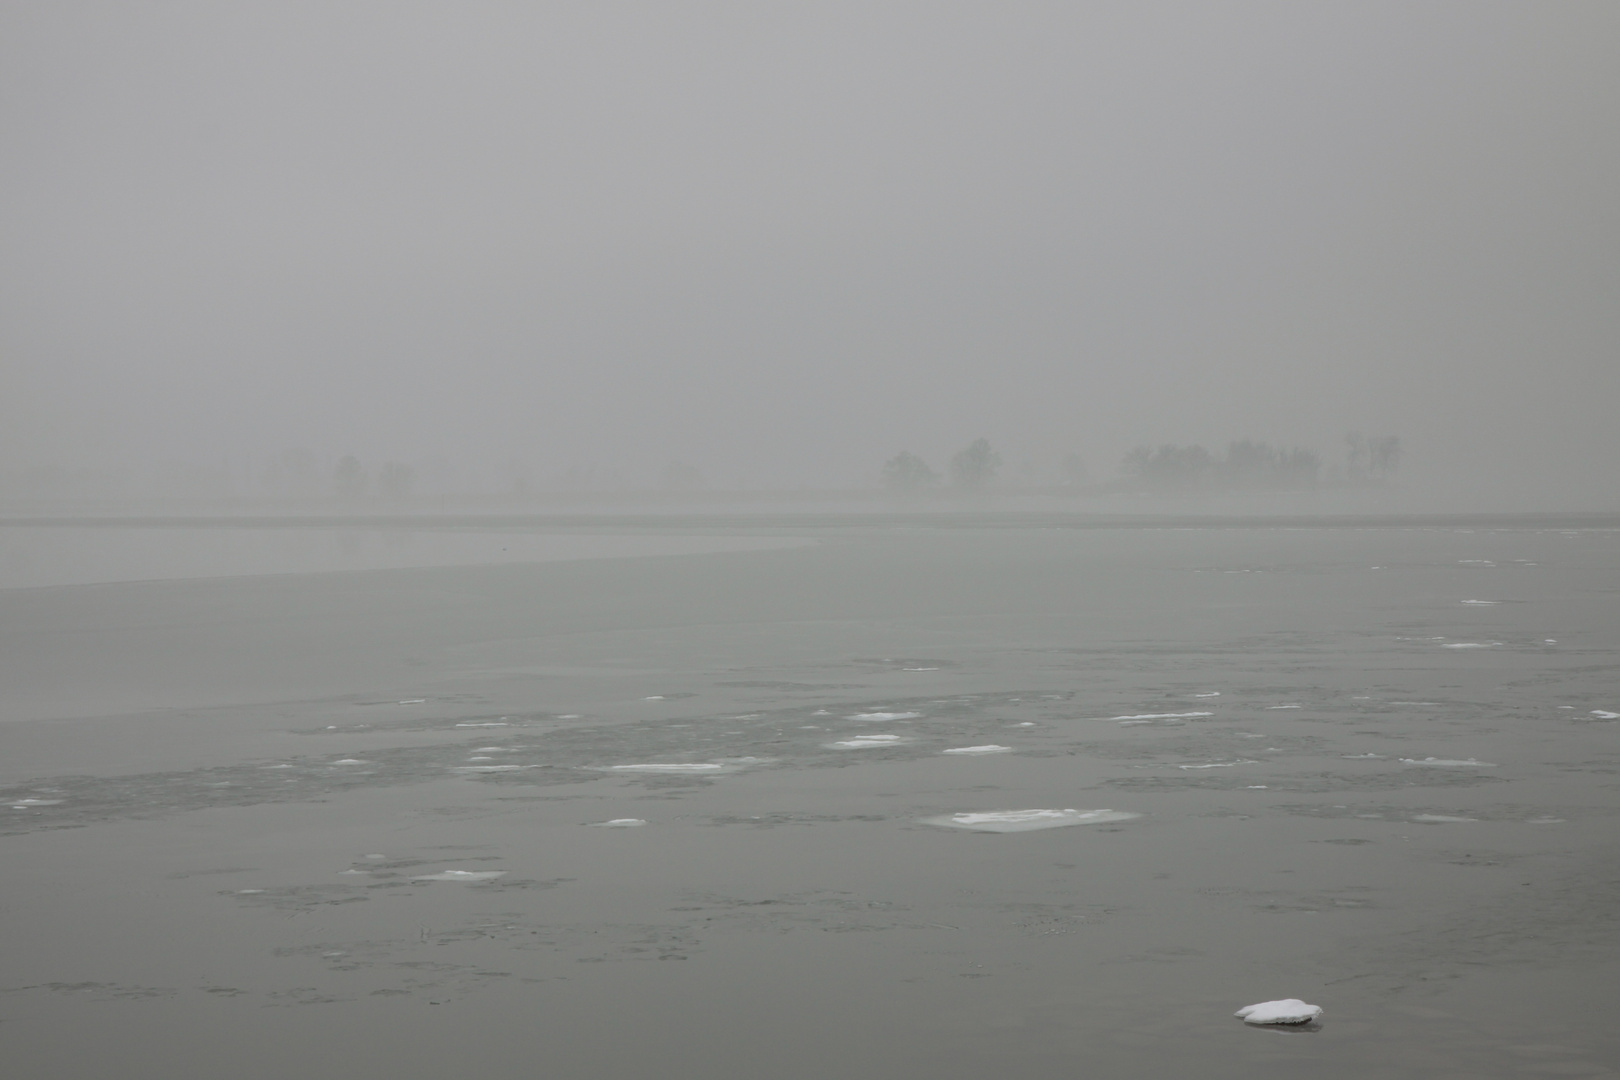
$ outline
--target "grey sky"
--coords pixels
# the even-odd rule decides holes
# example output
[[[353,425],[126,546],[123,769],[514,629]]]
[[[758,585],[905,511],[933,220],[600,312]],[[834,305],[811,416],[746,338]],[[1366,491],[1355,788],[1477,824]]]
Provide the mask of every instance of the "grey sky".
[[[1015,460],[1079,451],[1105,475],[1132,444],[1255,437],[1337,451],[1346,428],[1402,434],[1415,470],[1519,489],[1548,474],[1590,486],[1578,501],[1620,504],[1620,301],[1620,7],[1610,2],[894,3],[70,3],[10,0],[0,18],[0,468],[269,455],[299,444],[327,457],[449,458],[477,471],[519,458],[541,474],[591,462],[645,478],[678,457],[723,483],[858,483],[902,447],[935,460],[982,434]]]

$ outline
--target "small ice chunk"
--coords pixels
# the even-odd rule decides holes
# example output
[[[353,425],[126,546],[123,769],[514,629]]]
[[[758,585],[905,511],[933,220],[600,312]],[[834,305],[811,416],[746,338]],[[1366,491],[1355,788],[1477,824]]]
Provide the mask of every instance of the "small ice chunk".
[[[1324,1014],[1319,1006],[1308,1004],[1299,999],[1281,999],[1247,1006],[1237,1011],[1234,1015],[1253,1025],[1301,1024],[1316,1020]]]
[[[1446,643],[1441,646],[1450,649],[1484,649],[1502,646],[1502,642],[1490,641],[1492,642],[1468,642]]]
[[[591,826],[609,828],[628,828],[644,826],[648,824],[647,820],[634,818],[620,818],[606,821],[587,823]]]
[[[469,756],[466,760],[470,762],[485,762],[495,760],[489,756]]]
[[[58,805],[64,800],[56,799],[42,799],[29,797],[18,800],[11,804],[13,809],[23,809],[42,806],[47,806]]]
[[[1208,692],[1204,693],[1197,693],[1190,696],[1198,698],[1207,698],[1221,696],[1219,692]]]
[[[898,745],[906,740],[901,736],[890,734],[874,734],[857,736],[847,740],[838,741],[828,744],[829,748],[848,749],[856,749]]]
[[[1620,712],[1616,712],[1601,710],[1591,710],[1590,715],[1600,719],[1620,719]]]
[[[1345,754],[1340,756],[1346,759],[1369,760],[1382,759],[1383,755],[1368,752],[1361,754]]]
[[[937,667],[908,667],[901,669],[910,672],[935,671],[940,669]]]
[[[986,745],[945,749],[940,753],[955,755],[979,755],[996,754],[1014,752],[1012,747],[990,744]]]
[[[435,874],[415,876],[410,880],[417,881],[434,881],[479,882],[493,880],[505,875],[507,871],[480,871],[446,870]]]
[[[710,772],[721,770],[724,766],[714,763],[643,763],[637,764],[610,766],[610,771],[633,772],[667,772],[671,773]]]
[[[905,712],[873,711],[871,712],[858,713],[845,718],[850,720],[878,722],[919,718],[923,714],[916,712]]]
[[[530,767],[521,765],[471,765],[453,767],[451,771],[471,773],[492,773],[497,772],[520,771]]]
[[[1011,726],[1026,727],[1037,726],[1035,722],[1026,721],[1015,724]]]
[[[1500,604],[1500,601],[1476,599],[1466,599],[1459,602],[1464,605],[1485,606],[1492,606]]]
[[[1416,759],[1403,758],[1399,759],[1403,764],[1427,767],[1497,767],[1494,763],[1482,762],[1472,758],[1468,759],[1442,759],[1431,757]]]
[[[369,764],[369,762],[360,759],[348,758],[336,760],[330,763],[337,765],[354,765]]]
[[[643,700],[650,701],[658,701],[665,700],[664,695],[653,695],[644,697]]]
[[[982,832],[1005,833],[1029,831],[1068,826],[1122,821],[1137,818],[1139,814],[1105,809],[1084,811],[1072,809],[1039,809],[966,812],[921,819],[923,823]]]
[[[1299,709],[1303,708],[1302,704],[1284,704],[1266,707],[1270,710],[1282,710]]]
[[[1476,822],[1478,819],[1468,817],[1432,814],[1418,814],[1411,817],[1412,822],[1434,824]]]
[[[581,718],[581,714],[562,714],[557,717],[557,719],[576,719]]]
[[[1163,719],[1172,719],[1195,718],[1213,716],[1213,712],[1205,711],[1153,714],[1139,714],[1115,716],[1110,719],[1118,721],[1133,721]]]
[[[1191,764],[1180,764],[1175,767],[1184,770],[1206,769],[1222,767],[1232,767],[1243,764],[1252,764],[1258,762],[1248,759],[1227,762],[1222,762]]]
[[[497,728],[511,726],[505,722],[461,722],[454,725],[457,728]]]
[[[403,706],[406,705],[413,705],[426,703],[426,699],[409,699],[399,701],[398,704]]]

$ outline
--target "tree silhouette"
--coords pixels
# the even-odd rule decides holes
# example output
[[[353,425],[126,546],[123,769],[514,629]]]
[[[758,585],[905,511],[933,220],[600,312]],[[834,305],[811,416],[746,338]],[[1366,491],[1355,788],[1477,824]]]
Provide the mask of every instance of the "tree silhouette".
[[[350,501],[357,501],[364,497],[369,487],[369,480],[359,460],[352,454],[341,459],[334,470],[334,482],[339,498]]]
[[[979,438],[951,458],[949,468],[953,485],[959,488],[972,490],[983,488],[993,481],[1002,464],[1002,458],[993,449],[986,439]]]
[[[884,464],[882,478],[883,486],[892,491],[904,493],[914,493],[938,482],[939,476],[922,458],[908,451],[903,451]]]

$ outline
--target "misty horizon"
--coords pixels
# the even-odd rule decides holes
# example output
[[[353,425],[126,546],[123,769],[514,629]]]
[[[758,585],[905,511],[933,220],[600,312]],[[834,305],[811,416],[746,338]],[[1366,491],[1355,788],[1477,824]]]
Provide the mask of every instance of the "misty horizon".
[[[525,470],[539,486],[570,475],[646,487],[679,463],[717,487],[842,488],[875,484],[883,463],[905,448],[936,464],[981,435],[1025,475],[1077,455],[1104,481],[1133,447],[1256,440],[1339,458],[1343,432],[1399,435],[1408,450],[1399,479],[1411,503],[1620,509],[1615,231],[1620,135],[1612,58],[1620,12],[1601,4],[1126,5],[544,5],[72,6],[18,3],[1,12],[0,199],[0,474],[257,475],[291,447],[322,461],[408,462],[427,488],[501,490]]]

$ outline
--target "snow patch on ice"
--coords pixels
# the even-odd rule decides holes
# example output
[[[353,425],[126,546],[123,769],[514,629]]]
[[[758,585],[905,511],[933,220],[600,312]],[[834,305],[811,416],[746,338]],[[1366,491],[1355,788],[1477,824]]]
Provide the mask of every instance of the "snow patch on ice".
[[[493,880],[505,875],[507,871],[479,871],[447,870],[435,874],[415,876],[410,880],[417,881],[442,881],[465,882],[479,882]]]
[[[965,812],[921,819],[926,824],[984,832],[1001,833],[1021,832],[1068,826],[1114,822],[1138,818],[1140,814],[1106,809],[1094,810],[1071,809],[1039,809]]]
[[[1161,719],[1173,719],[1196,718],[1213,716],[1214,712],[1204,711],[1155,714],[1139,714],[1115,716],[1110,719],[1117,721],[1141,721]]]
[[[1299,999],[1283,999],[1246,1006],[1233,1014],[1252,1025],[1301,1024],[1316,1020],[1323,1015],[1323,1009],[1315,1005],[1308,1004]]]
[[[830,748],[845,749],[856,749],[898,745],[904,742],[909,741],[898,735],[888,734],[860,735],[847,740],[836,741],[826,745]]]

